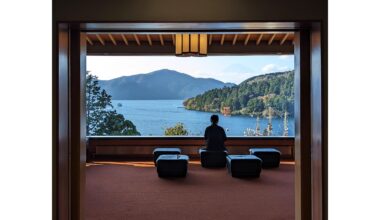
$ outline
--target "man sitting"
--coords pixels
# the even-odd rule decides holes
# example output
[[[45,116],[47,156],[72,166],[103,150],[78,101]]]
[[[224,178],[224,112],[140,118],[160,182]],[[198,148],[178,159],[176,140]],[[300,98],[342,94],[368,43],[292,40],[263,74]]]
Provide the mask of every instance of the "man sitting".
[[[212,115],[210,119],[212,124],[213,125],[208,126],[205,131],[204,137],[206,141],[206,148],[207,150],[216,151],[222,151],[226,150],[224,143],[225,142],[227,138],[224,129],[220,126],[217,125],[220,118],[216,115]]]

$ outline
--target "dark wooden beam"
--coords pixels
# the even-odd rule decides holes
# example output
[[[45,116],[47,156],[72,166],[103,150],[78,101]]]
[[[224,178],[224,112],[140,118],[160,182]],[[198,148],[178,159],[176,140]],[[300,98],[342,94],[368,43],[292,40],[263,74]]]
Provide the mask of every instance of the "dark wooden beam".
[[[260,34],[260,35],[256,42],[256,45],[259,45],[261,41],[264,34]]]
[[[57,44],[53,44],[55,57],[57,59],[53,59],[55,74],[53,74],[53,111],[54,115],[53,138],[54,138],[53,145],[53,155],[54,153],[53,162],[54,187],[53,200],[53,219],[70,219],[70,206],[71,202],[70,197],[70,172],[69,127],[69,91],[70,78],[69,75],[69,28],[67,24],[60,24],[54,33]]]
[[[249,41],[251,34],[247,34],[246,39],[245,37],[244,45],[247,45]]]
[[[239,34],[235,34],[234,38],[233,39],[232,45],[235,45],[238,35]]]
[[[289,33],[286,33],[282,40],[281,39],[280,45],[284,44],[284,43],[288,37],[289,35]]]
[[[166,44],[164,46],[160,45],[151,45],[153,46],[143,45],[139,46],[130,44],[131,45],[117,45],[117,46],[110,44],[103,46],[99,43],[95,41],[94,45],[88,45],[87,50],[87,55],[174,55],[175,51],[175,46]],[[208,55],[238,54],[266,55],[275,54],[293,54],[294,49],[292,44],[288,43],[284,43],[283,45],[275,44],[271,45],[263,44],[258,45],[254,44],[250,45],[246,45],[242,42],[238,42],[234,45],[227,45],[213,44],[208,46]]]
[[[117,44],[114,38],[113,38],[112,34],[108,34],[108,35],[110,39],[114,45],[118,45]]]
[[[322,38],[321,30],[319,25],[315,25],[312,30],[311,35],[311,97],[310,95],[311,103],[311,134],[312,132],[311,141],[311,172],[312,204],[312,220],[320,220],[327,219],[327,210],[328,206],[327,193],[327,179],[328,175],[327,162],[327,112],[328,114],[327,105],[327,91],[328,85],[327,80],[327,69],[324,69],[322,65],[324,63],[323,59]],[[325,53],[327,53],[327,48],[325,48]]]
[[[185,154],[195,158],[199,157],[198,151],[200,146],[204,145],[204,138],[200,137],[131,137],[106,137],[89,137],[88,141],[89,150],[94,157],[106,154],[112,157],[122,156],[143,157],[147,158],[152,156],[153,149],[159,146],[180,146]],[[271,147],[276,146],[282,153],[282,159],[293,160],[294,158],[294,137],[229,137],[226,142],[226,146],[231,154],[243,154],[249,150],[252,146],[259,147]]]
[[[162,46],[164,46],[164,41],[162,35],[163,34],[159,34],[160,41]]]
[[[95,44],[93,45],[88,47],[87,50],[87,54],[90,55],[173,55],[173,57],[175,52],[175,48],[173,45],[169,45],[167,44],[163,46],[161,45],[151,45],[153,46],[145,45],[129,44],[128,46],[126,45],[117,45],[119,46],[109,45],[103,46],[100,44]]]
[[[99,34],[96,34],[96,36],[100,43],[104,46],[105,44],[104,40],[103,40]]]
[[[84,214],[85,173],[86,155],[86,116],[85,103],[86,95],[85,97],[86,79],[86,34],[80,31],[79,25],[78,27],[70,31],[70,71],[69,76],[70,80],[69,87],[69,125],[70,171],[70,186],[71,207],[70,211],[72,219],[84,220]]]
[[[276,34],[273,34],[271,38],[269,39],[268,44],[269,45],[271,45],[273,41],[276,36]]]
[[[150,46],[152,46],[152,41],[149,34],[147,34],[147,39]]]
[[[87,36],[86,37],[86,41],[91,45],[93,45],[93,43],[91,39]]]
[[[294,50],[295,64],[295,75],[294,79],[295,91],[295,107],[294,105],[295,113],[295,174],[295,220],[311,219],[311,158],[311,105],[310,98],[311,100],[310,65],[310,34],[308,30],[303,30],[295,34],[295,46]]]
[[[126,46],[127,45],[128,47],[128,41],[124,34],[121,34],[123,40]]]
[[[223,45],[224,44],[225,34],[222,34],[221,41],[220,40],[220,45]]]
[[[293,45],[289,44],[279,45],[245,45],[241,43],[240,44],[230,45],[224,44],[226,45],[212,45],[208,47],[208,54],[211,55],[221,55],[226,54],[245,55],[243,54],[249,55],[247,54],[254,55],[271,55],[278,54],[293,54],[294,49]]]
[[[135,40],[137,44],[137,45],[141,45],[140,42],[140,41],[137,35],[135,34],[133,34]]]

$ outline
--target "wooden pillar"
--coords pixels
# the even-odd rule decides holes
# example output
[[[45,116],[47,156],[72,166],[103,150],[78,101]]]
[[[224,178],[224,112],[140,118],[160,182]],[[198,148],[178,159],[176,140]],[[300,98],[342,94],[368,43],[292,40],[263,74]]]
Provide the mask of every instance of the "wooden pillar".
[[[86,45],[85,34],[80,32],[78,25],[71,25],[70,28],[69,38],[70,52],[69,60],[70,64],[69,83],[70,87],[69,119],[70,151],[70,198],[71,203],[70,205],[71,211],[70,216],[72,220],[80,220],[84,219],[84,198],[85,176],[86,148],[86,126],[85,103],[86,68]]]
[[[69,178],[70,174],[69,169],[70,168],[69,161],[69,91],[69,29],[67,24],[60,24],[56,26],[55,25],[53,51],[57,56],[53,57],[53,130],[53,194],[53,219],[68,220],[70,211],[70,185]]]
[[[322,44],[321,40],[322,38],[320,25],[318,24],[313,26],[311,33],[311,110],[311,168],[312,207],[312,220],[318,220],[327,219],[327,144],[326,140],[327,128],[327,75],[324,74],[322,62]]]
[[[311,169],[310,163],[311,153],[311,115],[310,100],[311,96],[310,89],[310,32],[307,30],[302,30],[295,33],[294,57],[295,55],[295,214],[296,220],[304,220],[311,219],[311,179],[310,175]]]

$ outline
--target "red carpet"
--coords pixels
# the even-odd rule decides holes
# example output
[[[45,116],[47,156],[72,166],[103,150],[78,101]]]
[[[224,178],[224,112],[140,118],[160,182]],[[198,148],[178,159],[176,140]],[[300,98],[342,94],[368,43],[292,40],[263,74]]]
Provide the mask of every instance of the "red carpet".
[[[294,164],[281,164],[279,169],[263,169],[259,179],[236,179],[228,175],[226,169],[204,169],[196,162],[191,162],[187,177],[182,179],[164,179],[158,178],[155,168],[151,162],[100,162],[88,165],[86,169],[86,197],[85,212],[86,220],[122,220],[126,219],[131,220],[219,220],[253,219],[262,220],[294,220]]]

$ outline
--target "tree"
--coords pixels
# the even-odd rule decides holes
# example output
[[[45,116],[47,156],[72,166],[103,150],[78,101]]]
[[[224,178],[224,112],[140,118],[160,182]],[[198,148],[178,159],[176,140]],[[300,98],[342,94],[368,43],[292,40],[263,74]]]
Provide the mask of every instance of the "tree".
[[[185,127],[183,123],[177,123],[175,126],[166,128],[165,131],[165,136],[175,136],[180,135],[187,136],[189,133]]]
[[[252,99],[250,99],[247,104],[247,105],[252,112],[256,113],[260,113],[260,115],[263,110],[264,110],[265,106],[264,102],[260,99],[256,98]]]
[[[130,121],[125,119],[123,115],[116,112],[113,108],[111,101],[111,96],[107,94],[105,90],[100,88],[97,76],[91,74],[87,71],[86,78],[86,117],[87,121],[86,132],[87,135],[140,135],[140,133],[136,130],[136,126]]]
[[[279,117],[283,115],[285,111],[288,113],[288,117],[294,115],[294,71],[287,71],[257,76],[250,78],[235,86],[209,90],[204,93],[188,99],[184,102],[186,109],[193,110],[199,110],[203,111],[214,112],[224,107],[228,107],[232,110],[231,114],[239,114],[248,115],[252,114],[261,116],[265,114],[266,110],[269,106],[273,108],[274,112],[273,117]]]

